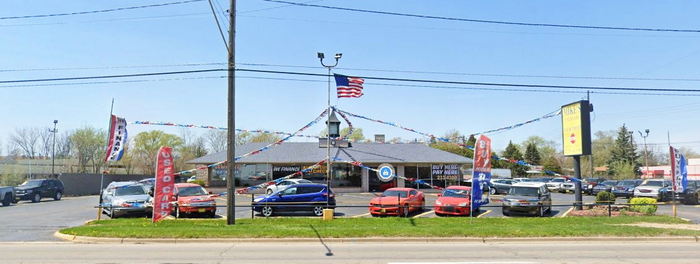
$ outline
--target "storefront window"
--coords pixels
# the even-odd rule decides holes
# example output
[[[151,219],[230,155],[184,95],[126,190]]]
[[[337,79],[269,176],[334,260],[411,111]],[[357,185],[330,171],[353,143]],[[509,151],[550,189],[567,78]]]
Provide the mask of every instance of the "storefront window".
[[[269,164],[236,164],[236,168],[235,173],[237,181],[236,186],[250,186],[255,185],[272,180],[272,166]],[[211,169],[211,180],[210,185],[214,186],[225,185],[227,178],[227,165],[219,165]]]

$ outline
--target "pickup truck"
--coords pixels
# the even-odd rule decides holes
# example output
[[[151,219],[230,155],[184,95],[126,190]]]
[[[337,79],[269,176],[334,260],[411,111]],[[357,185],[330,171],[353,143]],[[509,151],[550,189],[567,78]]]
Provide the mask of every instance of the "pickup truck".
[[[1,202],[3,206],[9,206],[10,204],[15,202],[15,191],[14,187],[0,187],[0,202]]]

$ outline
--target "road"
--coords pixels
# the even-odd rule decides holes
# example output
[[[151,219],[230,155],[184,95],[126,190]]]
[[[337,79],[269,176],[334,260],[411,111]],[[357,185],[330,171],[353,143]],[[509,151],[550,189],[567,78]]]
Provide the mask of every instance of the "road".
[[[92,207],[98,204],[97,196],[86,196],[82,197],[65,197],[59,201],[55,201],[52,199],[45,199],[38,203],[33,203],[26,201],[7,207],[0,207],[0,241],[37,241],[58,240],[53,237],[53,233],[59,229],[80,225],[89,220],[95,219],[97,210]]]
[[[700,250],[700,242],[669,242],[607,241],[603,242],[567,241],[541,242],[534,241],[493,243],[469,242],[401,243],[392,242],[325,243],[319,242],[296,243],[215,243],[153,244],[84,244],[62,243],[0,243],[0,255],[3,263],[286,263],[465,263],[503,263],[514,264],[547,263],[698,263],[697,255]]]

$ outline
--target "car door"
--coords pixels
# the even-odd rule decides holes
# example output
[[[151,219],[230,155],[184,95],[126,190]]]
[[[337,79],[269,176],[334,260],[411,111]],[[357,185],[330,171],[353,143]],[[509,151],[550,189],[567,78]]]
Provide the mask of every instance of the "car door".
[[[42,182],[38,191],[42,197],[50,197],[50,192],[49,181],[46,180],[42,181]]]
[[[408,196],[410,206],[412,210],[416,210],[421,207],[421,200],[419,196],[418,197],[418,192],[415,190],[411,190],[409,193],[409,198]]]
[[[292,186],[280,192],[279,197],[276,202],[280,204],[281,205],[277,207],[281,210],[293,210],[295,209],[294,205],[297,198],[298,187]],[[291,205],[293,206],[288,206]]]
[[[547,207],[551,206],[551,194],[547,188],[540,188],[540,192],[542,195],[541,199],[543,206],[547,206]]]

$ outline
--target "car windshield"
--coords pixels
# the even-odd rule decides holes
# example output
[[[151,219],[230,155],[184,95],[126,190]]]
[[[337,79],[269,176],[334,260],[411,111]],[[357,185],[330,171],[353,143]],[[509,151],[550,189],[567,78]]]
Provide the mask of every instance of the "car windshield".
[[[138,185],[129,185],[125,186],[117,187],[115,192],[115,196],[120,196],[137,195],[141,195],[146,194],[144,189],[142,186]]]
[[[661,187],[665,186],[664,183],[664,181],[648,181],[641,185],[646,186],[650,186]],[[667,183],[666,185],[668,185]]]
[[[178,188],[178,196],[183,196],[183,197],[187,196],[191,196],[206,195],[208,194],[206,190],[203,187],[199,186],[193,186],[191,187],[186,187]]]
[[[617,186],[633,186],[635,185],[635,181],[621,181],[617,183]]]
[[[466,198],[470,195],[470,191],[469,190],[457,189],[445,189],[442,194],[443,197],[449,197],[462,198]]]
[[[551,180],[551,182],[563,182],[566,180],[562,178],[559,178]]]
[[[534,187],[511,187],[508,194],[510,195],[519,196],[537,196],[539,195],[538,191],[538,188]]]
[[[618,182],[614,181],[605,181],[600,184],[602,185],[613,186]]]
[[[407,191],[389,190],[387,190],[383,192],[382,196],[385,197],[394,197],[399,196],[403,198],[403,197],[407,197]]]
[[[41,186],[41,185],[43,181],[41,180],[28,180],[30,181],[26,181],[19,186],[21,187],[25,187],[32,188]]]

